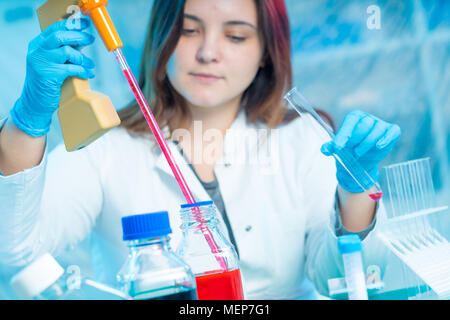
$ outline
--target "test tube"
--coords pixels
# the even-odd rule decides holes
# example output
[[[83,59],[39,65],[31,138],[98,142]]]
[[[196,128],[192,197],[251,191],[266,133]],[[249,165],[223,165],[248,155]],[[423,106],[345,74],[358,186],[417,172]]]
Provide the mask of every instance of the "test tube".
[[[362,249],[361,241],[358,235],[353,234],[338,237],[338,247],[343,259],[345,275],[345,279],[349,300],[368,300],[368,296],[365,278],[365,274],[363,268],[361,253]]]
[[[367,192],[370,198],[375,201],[379,200],[383,195],[380,185],[372,179],[372,178],[364,169],[355,158],[350,150],[344,147],[340,150],[334,152],[333,156],[343,167],[360,187],[362,189]],[[330,138],[333,140],[335,137],[333,130],[320,116],[298,90],[294,86],[284,97],[295,110],[302,116],[309,114],[324,128]]]

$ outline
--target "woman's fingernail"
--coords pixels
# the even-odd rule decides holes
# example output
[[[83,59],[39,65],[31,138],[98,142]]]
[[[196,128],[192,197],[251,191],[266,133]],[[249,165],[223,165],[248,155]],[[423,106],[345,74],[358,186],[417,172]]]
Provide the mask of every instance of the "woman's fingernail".
[[[332,154],[331,153],[328,148],[327,144],[323,144],[325,145],[322,145],[321,150],[322,153],[328,156]]]
[[[90,20],[84,17],[82,17],[81,16],[80,21],[83,25],[82,24],[82,28],[86,28],[86,27],[90,26]]]
[[[386,142],[383,138],[382,140],[378,141],[376,145],[377,148],[380,149],[384,148],[386,146]]]
[[[347,137],[338,137],[335,141],[335,145],[338,149],[342,149],[345,145],[347,143],[348,139]]]

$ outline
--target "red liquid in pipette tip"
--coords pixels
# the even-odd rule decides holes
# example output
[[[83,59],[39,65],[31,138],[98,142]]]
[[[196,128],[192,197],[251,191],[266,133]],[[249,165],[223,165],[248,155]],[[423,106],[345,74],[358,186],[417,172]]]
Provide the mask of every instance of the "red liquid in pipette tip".
[[[382,198],[383,194],[382,192],[375,192],[377,193],[373,193],[369,194],[369,196],[372,200],[377,201]]]

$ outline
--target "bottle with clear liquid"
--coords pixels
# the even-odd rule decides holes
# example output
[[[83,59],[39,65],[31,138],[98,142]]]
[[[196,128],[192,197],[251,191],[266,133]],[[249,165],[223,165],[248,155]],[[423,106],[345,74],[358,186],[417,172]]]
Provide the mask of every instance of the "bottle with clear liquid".
[[[238,258],[235,248],[217,228],[218,221],[216,209],[212,201],[205,201],[192,204],[183,204],[181,207],[183,238],[177,250],[180,257],[189,264],[195,276],[197,288],[198,300],[243,300],[244,297]],[[215,243],[213,249],[210,243]]]
[[[169,244],[169,235],[171,230],[167,211],[122,217],[123,238],[129,248],[129,256],[116,277],[122,290],[134,299],[143,300],[196,300],[197,296],[194,276],[189,266],[172,251]]]
[[[62,267],[51,255],[47,253],[38,258],[18,273],[11,279],[10,284],[20,299],[29,300],[129,300],[130,298],[122,292],[116,289],[81,276],[66,273]]]

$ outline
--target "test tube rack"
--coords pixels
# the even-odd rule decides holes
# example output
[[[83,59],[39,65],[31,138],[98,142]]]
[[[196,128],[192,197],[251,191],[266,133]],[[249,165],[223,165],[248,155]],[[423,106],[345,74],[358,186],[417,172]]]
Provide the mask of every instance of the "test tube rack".
[[[436,219],[439,213],[446,213],[448,206],[436,207],[436,198],[432,178],[429,158],[425,158],[401,163],[385,167],[390,205],[387,208],[387,219],[383,222],[378,235],[385,245],[431,289],[441,299],[450,299],[450,242],[437,231],[430,222],[432,217]]]

